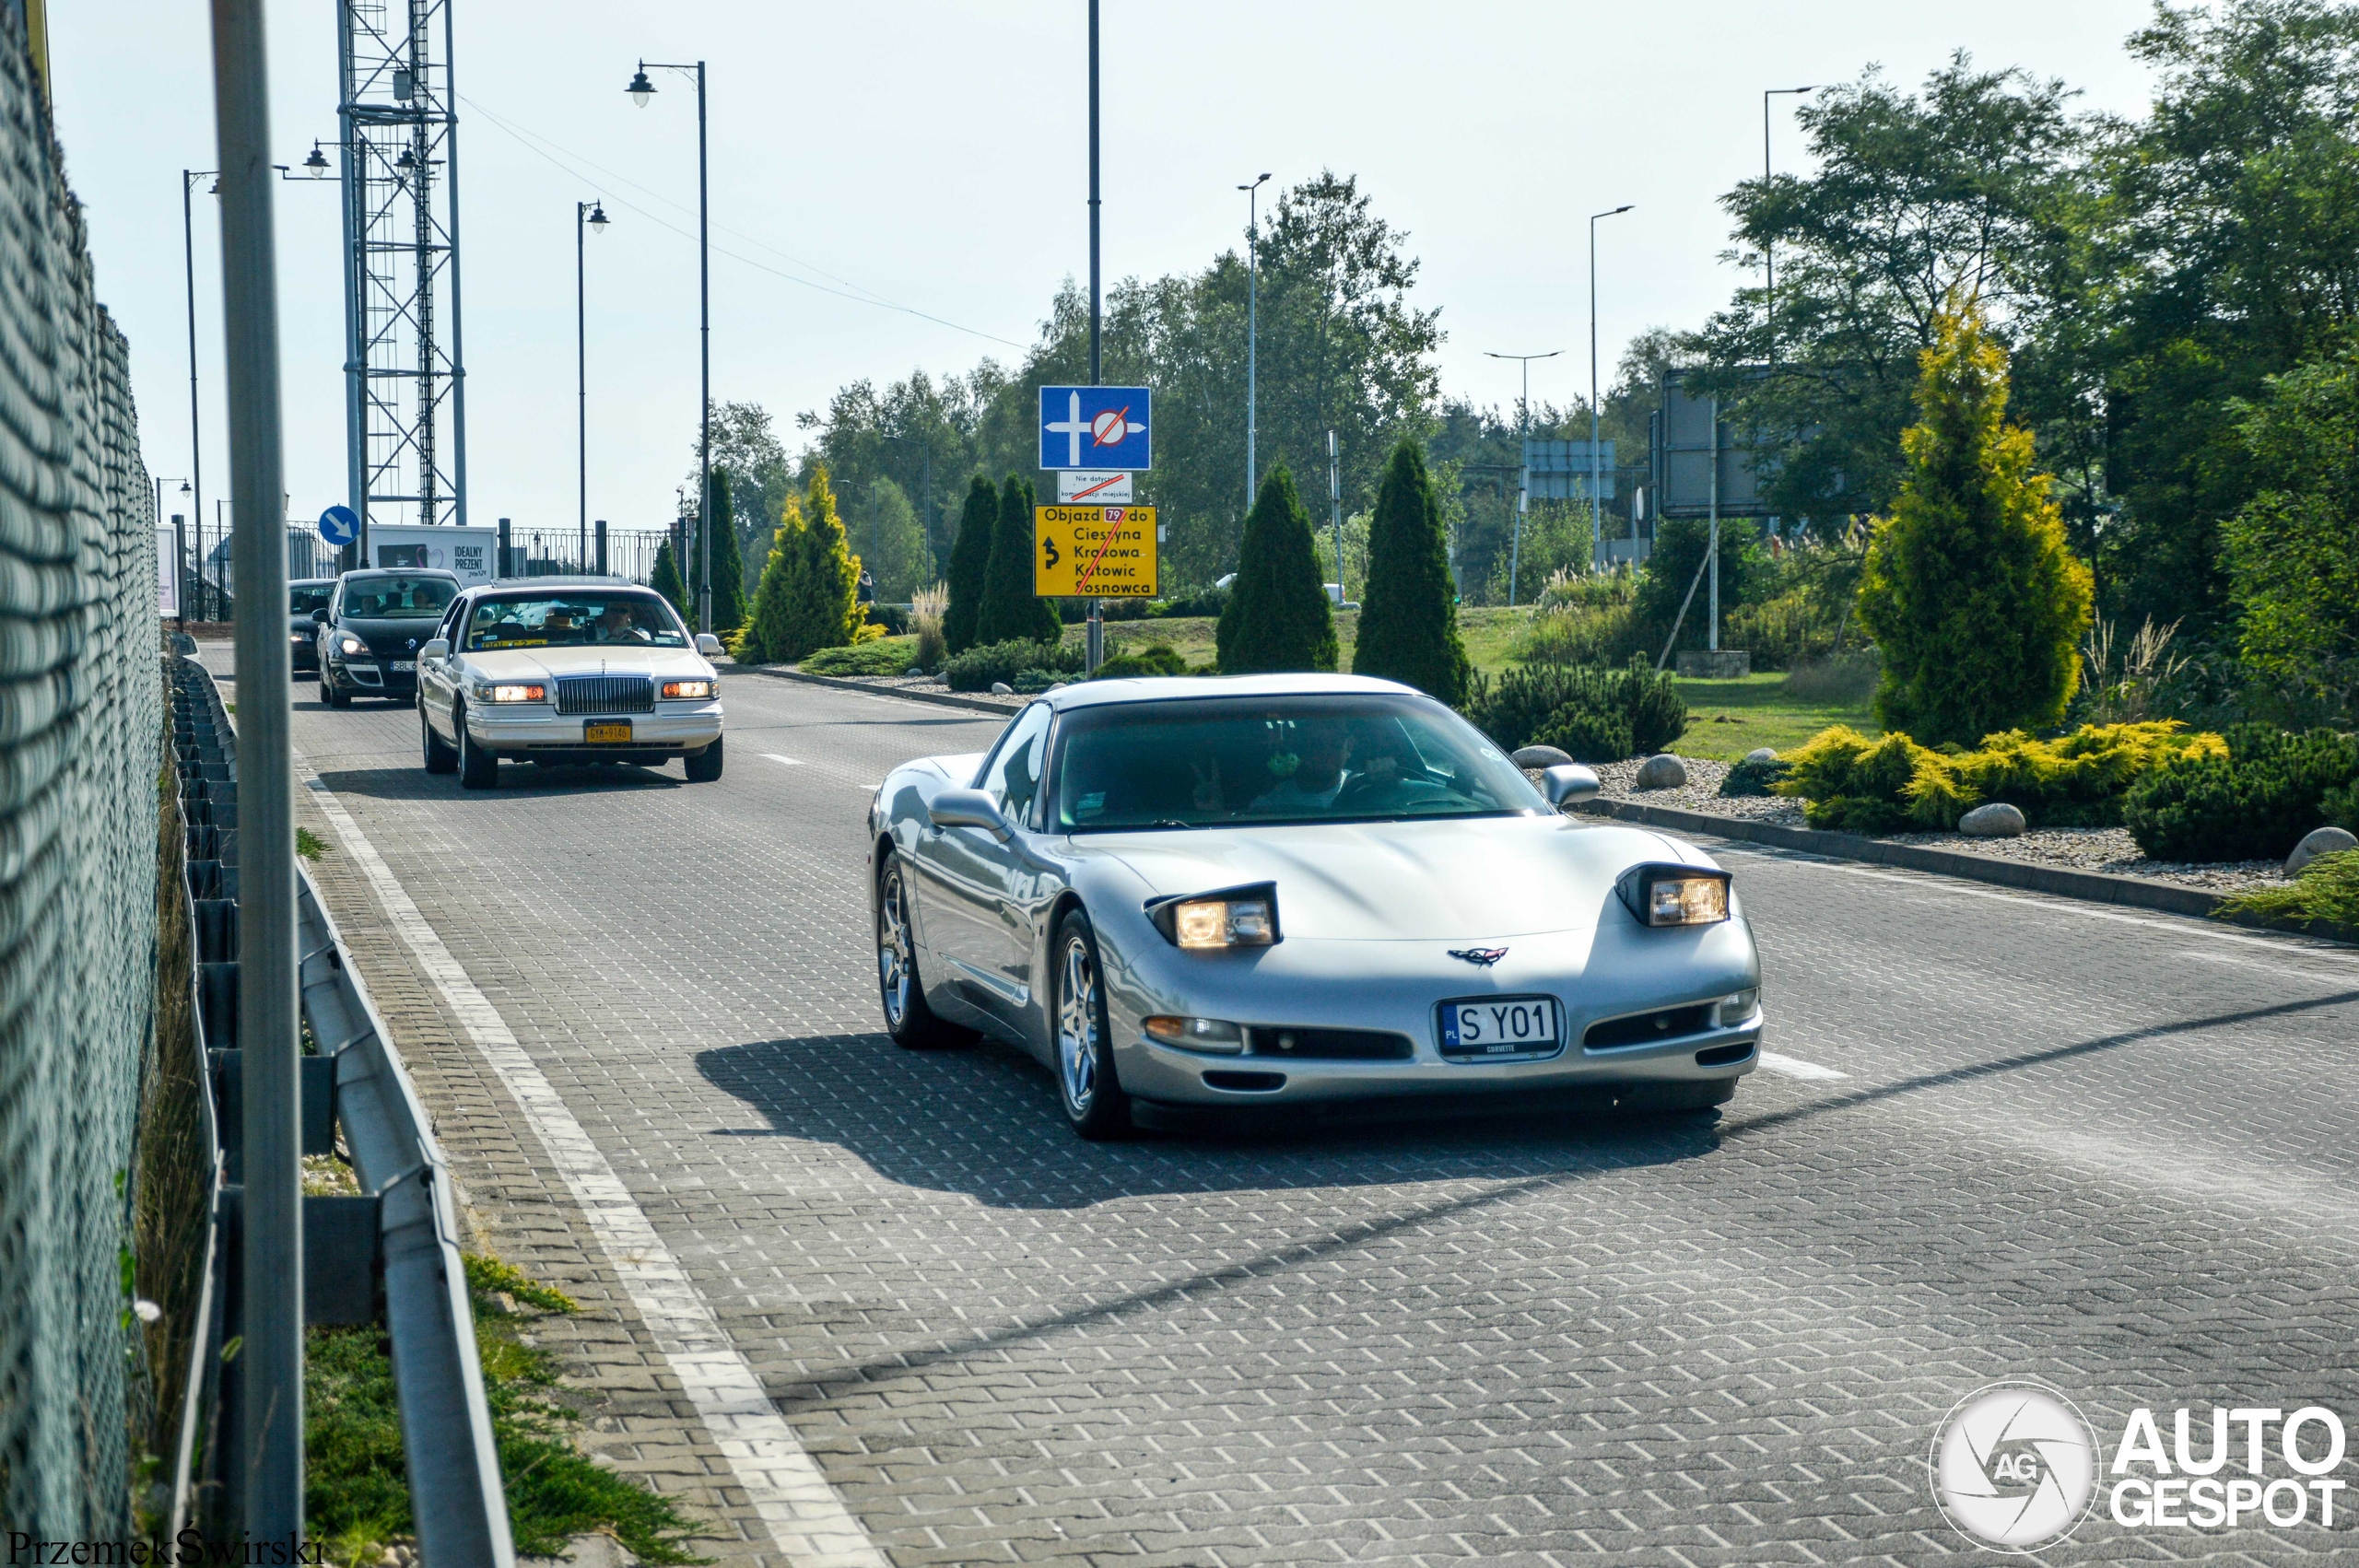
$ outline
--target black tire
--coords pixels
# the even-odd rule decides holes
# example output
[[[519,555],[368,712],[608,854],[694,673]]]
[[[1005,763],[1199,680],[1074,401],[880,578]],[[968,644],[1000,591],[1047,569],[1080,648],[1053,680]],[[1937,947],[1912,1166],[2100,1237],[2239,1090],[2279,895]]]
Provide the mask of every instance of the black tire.
[[[474,790],[496,789],[498,780],[498,759],[495,754],[485,751],[474,743],[467,730],[464,707],[454,704],[452,715],[453,728],[456,738],[457,767],[463,788]]]
[[[1073,1129],[1085,1139],[1101,1141],[1124,1137],[1132,1129],[1130,1100],[1120,1085],[1111,1047],[1098,954],[1092,925],[1084,912],[1074,908],[1060,921],[1051,953],[1050,975],[1052,990],[1050,1016],[1061,1102]]]
[[[888,1037],[897,1045],[910,1049],[933,1048],[968,1044],[976,1037],[974,1031],[947,1023],[933,1012],[924,997],[910,927],[908,886],[898,854],[885,850],[876,884],[874,918],[881,1001]]]
[[[329,675],[323,672],[320,678],[323,697],[331,708],[348,709],[352,702],[352,696]]]
[[[701,752],[686,755],[684,761],[687,781],[698,783],[717,781],[723,776],[723,737],[719,737]]]
[[[458,757],[452,747],[439,737],[431,728],[424,705],[421,701],[418,706],[421,731],[424,768],[428,774],[446,775],[454,771],[458,765]]]

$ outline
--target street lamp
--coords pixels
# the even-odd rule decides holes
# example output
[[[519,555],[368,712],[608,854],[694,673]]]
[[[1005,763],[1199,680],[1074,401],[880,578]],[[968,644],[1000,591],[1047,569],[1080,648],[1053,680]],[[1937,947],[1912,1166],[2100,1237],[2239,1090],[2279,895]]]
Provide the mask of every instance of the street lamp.
[[[689,64],[640,62],[626,90],[636,106],[645,109],[657,90],[646,73],[650,65],[692,75],[697,86],[698,149],[700,333],[699,545],[698,629],[702,634],[712,631],[710,568],[711,564],[710,282],[707,80],[705,61]]]
[[[1529,363],[1532,360],[1557,357],[1562,351],[1520,356],[1485,351],[1485,357],[1522,362],[1523,393],[1520,412],[1520,430],[1522,446],[1518,508],[1513,530],[1510,567],[1510,608],[1518,603],[1520,531],[1529,498]]]
[[[1257,206],[1258,188],[1272,178],[1271,172],[1263,172],[1253,181],[1236,187],[1249,194],[1249,385],[1247,450],[1248,487],[1245,505],[1248,515],[1254,502],[1258,472],[1255,454],[1256,432],[1258,302],[1257,287],[1258,257],[1258,222]]]
[[[1627,205],[1590,216],[1590,347],[1592,435],[1590,446],[1590,496],[1592,506],[1592,569],[1596,569],[1602,560],[1602,502],[1601,439],[1602,433],[1599,384],[1596,268],[1596,224],[1601,218],[1628,212],[1633,205]]]
[[[1774,313],[1774,241],[1765,231],[1765,322],[1768,337],[1768,362],[1773,370],[1776,363],[1777,333]],[[1817,89],[1814,85],[1788,89],[1767,89],[1764,91],[1764,165],[1765,196],[1771,178],[1770,125],[1770,99],[1775,96],[1794,96],[1807,94]]]
[[[577,562],[586,571],[589,559],[586,496],[586,333],[584,232],[603,233],[609,223],[601,202],[577,202],[577,346],[579,509]],[[508,564],[501,562],[501,575],[505,575]]]

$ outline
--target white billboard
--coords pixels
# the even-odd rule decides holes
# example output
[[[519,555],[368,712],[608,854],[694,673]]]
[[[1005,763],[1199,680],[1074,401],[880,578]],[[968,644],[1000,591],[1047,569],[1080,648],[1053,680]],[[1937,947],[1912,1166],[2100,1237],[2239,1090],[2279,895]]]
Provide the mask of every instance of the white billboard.
[[[367,533],[369,568],[426,568],[454,572],[465,587],[490,582],[497,578],[497,528],[446,526],[371,524]]]

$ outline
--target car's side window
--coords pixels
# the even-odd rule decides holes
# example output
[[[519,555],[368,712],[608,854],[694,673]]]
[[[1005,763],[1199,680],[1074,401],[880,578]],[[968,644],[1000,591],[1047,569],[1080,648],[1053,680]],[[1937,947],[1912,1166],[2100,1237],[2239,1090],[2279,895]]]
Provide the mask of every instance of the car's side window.
[[[987,766],[980,787],[994,799],[1011,821],[1029,826],[1042,781],[1051,709],[1046,702],[1031,704],[1016,720]]]

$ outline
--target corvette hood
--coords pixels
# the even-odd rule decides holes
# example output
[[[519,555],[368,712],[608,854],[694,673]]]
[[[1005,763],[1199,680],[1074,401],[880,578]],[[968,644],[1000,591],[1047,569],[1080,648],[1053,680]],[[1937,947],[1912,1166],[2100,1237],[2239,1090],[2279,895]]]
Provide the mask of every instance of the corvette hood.
[[[1563,817],[1532,816],[1354,825],[1328,825],[1083,836],[1073,841],[1121,860],[1160,897],[1268,881],[1276,884],[1282,929],[1288,938],[1350,940],[1481,940],[1594,928],[1614,899],[1614,881],[1627,866],[1650,860],[1710,864],[1698,851],[1650,833],[1616,826],[1586,826]]]

